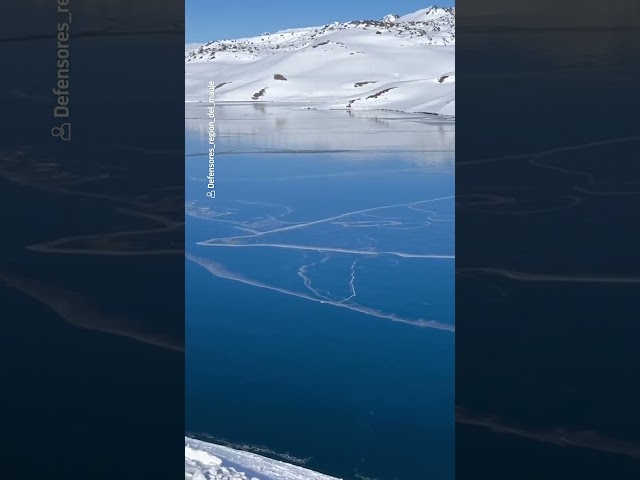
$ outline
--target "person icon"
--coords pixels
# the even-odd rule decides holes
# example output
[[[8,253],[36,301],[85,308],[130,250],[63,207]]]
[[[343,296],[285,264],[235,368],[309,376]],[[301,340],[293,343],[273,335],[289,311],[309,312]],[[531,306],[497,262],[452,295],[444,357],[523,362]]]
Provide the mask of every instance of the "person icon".
[[[54,137],[58,137],[65,141],[70,141],[71,123],[64,123],[59,126],[53,127],[51,130],[51,135]]]

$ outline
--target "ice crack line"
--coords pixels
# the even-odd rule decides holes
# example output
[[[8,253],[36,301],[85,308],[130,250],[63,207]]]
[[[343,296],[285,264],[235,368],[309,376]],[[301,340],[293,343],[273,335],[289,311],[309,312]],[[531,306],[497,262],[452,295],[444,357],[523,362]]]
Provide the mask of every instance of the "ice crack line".
[[[455,326],[435,320],[415,319],[405,318],[393,313],[386,313],[378,310],[353,303],[347,304],[332,300],[324,300],[308,294],[289,290],[263,283],[257,280],[245,277],[240,274],[228,270],[222,265],[216,262],[200,257],[195,256],[189,253],[185,253],[185,258],[198,264],[207,270],[216,277],[238,282],[296,297],[316,302],[329,304],[330,305],[358,312],[375,317],[424,328],[428,328],[452,332],[455,333]]]
[[[322,252],[333,252],[359,255],[376,256],[386,255],[407,258],[440,259],[455,259],[455,255],[445,254],[425,254],[401,252],[389,251],[379,251],[371,247],[362,250],[343,248],[328,247],[322,246],[314,246],[287,244],[259,243],[251,244],[209,243],[213,241],[211,240],[204,242],[197,242],[196,244],[210,247],[233,248],[275,248]]]
[[[356,294],[355,287],[355,268],[359,259],[355,259],[351,266],[351,278],[349,286],[351,290],[351,295],[339,302],[342,303],[346,302],[357,296]]]
[[[222,238],[216,238],[196,243],[199,245],[205,245],[219,241],[225,241],[242,239],[247,238],[253,238],[270,234],[305,228],[315,225],[326,223],[345,218],[349,216],[392,208],[403,207],[409,207],[431,202],[452,199],[456,196],[446,196],[431,199],[405,203],[381,206],[348,212],[334,216],[322,219],[300,223],[284,227],[259,232],[253,235],[237,236]]]
[[[304,265],[299,268],[297,273],[303,280],[305,287],[318,297],[331,301],[332,299],[322,294],[316,289],[311,285],[311,280],[306,274],[307,268],[312,267],[316,265],[316,263],[313,263],[309,265]]]

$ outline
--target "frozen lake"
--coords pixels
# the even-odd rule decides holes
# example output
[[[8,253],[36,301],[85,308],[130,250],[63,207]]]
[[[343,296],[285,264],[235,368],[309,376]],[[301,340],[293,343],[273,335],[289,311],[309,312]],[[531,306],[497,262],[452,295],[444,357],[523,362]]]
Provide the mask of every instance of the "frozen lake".
[[[454,451],[454,124],[452,119],[387,112],[320,111],[273,105],[221,105],[216,108],[215,198],[207,197],[208,142],[206,104],[191,104],[186,109],[186,362],[187,435],[261,454],[341,478],[415,479],[424,478],[453,479]]]

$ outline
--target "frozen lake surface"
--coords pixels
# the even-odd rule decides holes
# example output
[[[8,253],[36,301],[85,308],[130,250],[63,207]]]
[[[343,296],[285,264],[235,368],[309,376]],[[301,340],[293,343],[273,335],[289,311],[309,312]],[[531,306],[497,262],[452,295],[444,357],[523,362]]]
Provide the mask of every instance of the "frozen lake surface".
[[[208,123],[205,104],[187,106],[186,134],[187,378],[187,436],[255,453],[341,478],[453,478],[454,396],[454,125],[451,119],[412,114],[305,110],[291,106],[221,105],[216,108],[215,198],[207,197]]]

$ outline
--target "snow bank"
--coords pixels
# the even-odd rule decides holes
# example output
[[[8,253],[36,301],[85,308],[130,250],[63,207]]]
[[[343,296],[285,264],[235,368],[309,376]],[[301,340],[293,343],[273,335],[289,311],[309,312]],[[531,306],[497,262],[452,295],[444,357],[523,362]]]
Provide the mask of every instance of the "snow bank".
[[[203,480],[207,479],[226,480],[341,480],[336,478],[283,462],[271,459],[252,453],[238,450],[185,437],[185,480]]]

